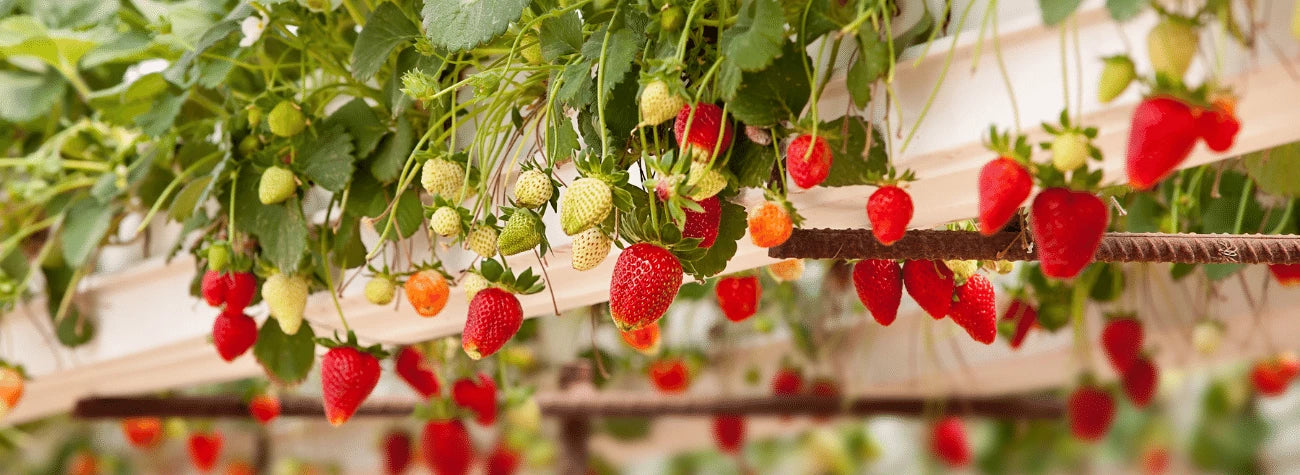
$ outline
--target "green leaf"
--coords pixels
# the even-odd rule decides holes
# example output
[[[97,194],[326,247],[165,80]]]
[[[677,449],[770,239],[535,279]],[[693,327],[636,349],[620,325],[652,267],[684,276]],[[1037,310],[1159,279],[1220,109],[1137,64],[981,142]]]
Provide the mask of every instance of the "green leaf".
[[[423,207],[419,199],[418,194],[415,189],[408,189],[398,201],[393,213],[381,225],[377,224],[376,229],[382,231],[387,225],[388,220],[396,219],[396,230],[401,238],[409,237],[419,230],[423,221]]]
[[[363,99],[355,98],[338,109],[326,119],[323,129],[328,130],[333,126],[338,125],[342,126],[355,141],[356,157],[365,157],[374,151],[379,142],[387,132],[387,128],[374,111]]]
[[[1082,0],[1038,0],[1044,24],[1048,26],[1053,26],[1058,24],[1068,18],[1078,7]]]
[[[87,0],[60,0],[56,1],[36,0],[25,0],[22,8],[33,15],[44,24],[52,28],[67,28],[71,29],[87,27],[107,21],[117,13],[119,8],[119,1]]]
[[[733,203],[728,200],[721,200],[721,215],[718,235],[714,243],[703,256],[696,260],[683,262],[684,271],[700,279],[716,275],[724,271],[727,264],[734,255],[737,249],[737,241],[745,235],[747,225],[745,209],[741,206]]]
[[[1247,201],[1241,214],[1240,227],[1238,227],[1238,212],[1248,178],[1243,174],[1227,170],[1220,176],[1218,188],[1221,197],[1216,199],[1211,197],[1209,187],[1202,193],[1200,202],[1202,207],[1201,224],[1201,233],[1253,233],[1258,231],[1263,217],[1263,210],[1259,203],[1253,199],[1253,193],[1246,193],[1244,197]]]
[[[345,212],[352,216],[378,217],[387,207],[387,192],[379,182],[369,174],[363,172],[356,175],[350,187],[345,206]]]
[[[164,77],[173,83],[182,86],[188,85],[190,81],[195,80],[190,73],[193,65],[200,56],[219,42],[225,39],[232,33],[239,30],[239,23],[234,20],[226,20],[213,25],[206,31],[193,48],[185,53],[175,62],[170,65],[164,72]]]
[[[747,125],[758,126],[771,126],[781,121],[795,118],[800,114],[807,103],[810,92],[810,86],[800,58],[807,60],[807,55],[793,43],[786,43],[785,52],[771,66],[761,71],[744,74],[743,81],[734,99],[729,104],[729,112]]]
[[[1112,18],[1117,21],[1126,21],[1133,18],[1145,8],[1146,4],[1146,0],[1106,0],[1106,6]]]
[[[832,187],[868,184],[873,180],[886,174],[888,163],[883,138],[873,126],[858,116],[840,118],[832,122],[821,125],[820,130],[826,131],[828,135],[827,141],[833,157],[833,161],[828,177],[820,186]],[[871,134],[871,146],[869,151],[866,147],[869,130]]]
[[[325,189],[337,193],[342,191],[347,185],[353,173],[355,158],[352,152],[352,138],[341,125],[325,126],[316,137],[305,137],[298,156],[293,165],[303,176]]]
[[[604,71],[602,90],[606,95],[625,79],[628,72],[632,69],[636,54],[641,48],[644,37],[628,29],[619,29],[609,35],[608,43],[605,44],[605,32],[603,28],[593,34],[583,48],[583,54],[594,64],[600,65],[600,58],[602,46],[605,50]]]
[[[0,119],[12,122],[25,122],[50,115],[53,106],[65,92],[66,82],[55,73],[38,74],[22,71],[0,71]]]
[[[134,63],[154,57],[150,54],[151,39],[146,33],[130,31],[115,36],[85,54],[81,60],[81,68],[90,69],[98,66],[115,63]]]
[[[151,109],[135,118],[135,123],[147,134],[153,137],[160,137],[170,129],[175,121],[188,97],[189,91],[178,94],[168,92],[161,95],[156,99]]]
[[[281,384],[296,385],[305,379],[313,366],[315,357],[315,335],[310,325],[304,325],[293,335],[287,335],[281,330],[277,321],[269,317],[262,325],[253,348],[253,355],[271,379]]]
[[[113,217],[116,211],[116,206],[106,206],[90,196],[82,196],[68,206],[60,233],[61,247],[66,263],[73,268],[78,268],[84,265],[103,240],[112,223]]]
[[[280,204],[270,205],[262,205],[258,197],[258,183],[260,179],[260,173],[249,166],[244,166],[239,174],[235,200],[235,226],[237,230],[256,236],[262,248],[262,257],[285,273],[297,270],[306,251],[308,230],[301,211],[298,197],[293,197]]]
[[[396,132],[385,140],[377,153],[370,163],[370,172],[379,182],[390,183],[396,179],[413,149],[415,140],[413,130],[409,120],[403,117],[398,119]]]
[[[454,53],[472,48],[505,32],[511,24],[519,19],[529,0],[425,0],[422,12],[426,34],[433,44]]]
[[[76,66],[84,55],[102,42],[107,34],[106,30],[96,29],[81,31],[49,30],[33,16],[19,15],[0,20],[0,57],[35,57],[66,74],[75,74]]]
[[[185,185],[177,194],[170,207],[168,214],[171,219],[178,222],[182,222],[188,219],[191,215],[208,185],[211,183],[212,177],[209,175],[194,180]]]
[[[726,57],[744,71],[756,71],[768,67],[774,59],[781,55],[785,36],[781,5],[778,0],[746,0],[741,4],[736,24],[722,33],[720,41],[722,51]]]
[[[359,80],[366,81],[375,75],[387,60],[394,48],[407,41],[420,37],[419,27],[410,21],[395,3],[382,3],[370,14],[354,45],[351,63],[352,74]]]
[[[1300,142],[1277,146],[1267,151],[1255,152],[1242,157],[1242,162],[1251,178],[1255,181],[1261,191],[1271,194],[1285,196],[1293,198],[1300,198]]]
[[[567,65],[559,74],[561,83],[556,92],[556,99],[560,105],[566,105],[573,108],[581,108],[595,99],[594,86],[594,80],[591,75],[593,61],[585,60]]]
[[[772,175],[773,166],[776,160],[775,149],[771,146],[763,146],[748,140],[741,140],[736,143],[727,165],[730,170],[736,177],[736,187],[762,187]]]
[[[560,16],[546,19],[541,22],[539,33],[539,44],[543,59],[547,61],[554,61],[561,56],[578,52],[582,46],[582,23],[576,11],[571,11]]]

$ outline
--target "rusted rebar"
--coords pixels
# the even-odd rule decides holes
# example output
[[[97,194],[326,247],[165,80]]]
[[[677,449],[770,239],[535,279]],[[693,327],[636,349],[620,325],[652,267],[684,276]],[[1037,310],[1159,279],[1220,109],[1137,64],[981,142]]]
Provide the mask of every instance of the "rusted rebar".
[[[722,413],[752,415],[829,415],[840,414],[860,416],[885,414],[892,415],[914,416],[936,412],[941,408],[951,414],[1024,419],[1060,418],[1064,411],[1062,402],[1057,398],[1041,396],[958,397],[929,399],[913,397],[871,397],[845,398],[808,395],[736,397],[666,396],[642,393],[605,391],[586,395],[561,394],[539,394],[536,399],[543,414],[556,417],[597,416],[645,417],[666,416],[702,416]]]
[[[72,412],[74,417],[90,419],[101,418],[158,417],[211,418],[250,418],[247,401],[238,396],[201,396],[167,397],[141,396],[137,397],[103,397],[82,399],[77,402]],[[356,410],[353,417],[408,417],[415,407],[414,401],[368,401]],[[292,397],[281,397],[280,417],[324,417],[323,405],[319,398]]]

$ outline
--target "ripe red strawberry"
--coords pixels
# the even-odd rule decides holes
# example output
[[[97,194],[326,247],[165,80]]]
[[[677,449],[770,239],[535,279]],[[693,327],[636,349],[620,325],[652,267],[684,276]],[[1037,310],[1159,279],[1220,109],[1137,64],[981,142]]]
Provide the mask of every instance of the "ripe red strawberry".
[[[484,475],[511,475],[517,472],[522,460],[521,455],[504,443],[499,443],[495,448],[488,456],[485,462],[484,471]]]
[[[1117,373],[1124,373],[1139,358],[1143,344],[1144,333],[1141,324],[1137,319],[1130,316],[1111,319],[1104,326],[1101,335],[1101,344],[1108,359]]]
[[[1084,441],[1093,442],[1097,441],[1104,437],[1109,430],[1115,414],[1115,405],[1111,396],[1103,390],[1094,386],[1081,386],[1069,397],[1067,410],[1072,434],[1077,438]]]
[[[129,418],[122,420],[121,425],[124,435],[131,445],[137,448],[144,449],[148,449],[157,445],[163,439],[163,425],[161,419],[154,417],[139,417],[135,418]]]
[[[1197,134],[1205,141],[1208,148],[1216,152],[1224,152],[1231,148],[1237,134],[1242,126],[1234,113],[1233,106],[1226,101],[1216,101],[1215,107],[1200,112],[1196,119]]]
[[[724,121],[722,108],[710,103],[698,103],[694,109],[694,117],[691,105],[684,105],[679,111],[674,124],[674,133],[683,155],[689,156],[696,162],[706,162],[712,159],[715,147],[719,156],[724,154],[732,143],[733,129],[730,121]],[[690,120],[688,133],[688,120]]]
[[[372,391],[378,382],[380,375],[380,366],[376,357],[351,346],[337,346],[329,350],[321,360],[321,375],[323,404],[326,416],[331,425],[337,427],[346,422]]]
[[[718,414],[714,416],[712,427],[714,438],[718,447],[722,452],[734,454],[739,452],[744,443],[746,427],[745,420],[742,416],[735,414]]]
[[[833,160],[833,156],[827,143],[823,136],[818,136],[814,139],[813,135],[803,134],[792,140],[787,147],[787,166],[790,175],[795,184],[802,188],[812,188],[822,183],[828,176]]]
[[[1064,279],[1074,277],[1093,260],[1109,221],[1109,212],[1101,200],[1089,192],[1074,191],[1064,188],[1050,188],[1039,193],[1033,203],[1031,213],[1031,232],[1036,245],[1042,271],[1045,276]]]
[[[257,282],[255,276],[249,272],[234,272],[226,275],[228,285],[225,297],[225,310],[239,312],[246,308],[252,301],[257,288]]]
[[[277,397],[267,394],[258,394],[250,399],[248,406],[249,413],[253,418],[261,424],[265,425],[279,416],[281,411],[281,405],[280,401]]]
[[[718,304],[726,318],[734,322],[739,322],[747,319],[755,314],[762,294],[762,288],[757,276],[750,275],[746,276],[731,276],[721,278],[716,285],[715,290]]]
[[[667,394],[677,394],[683,392],[690,386],[690,372],[682,358],[670,357],[651,362],[647,369],[649,377],[653,385],[661,392]]]
[[[458,405],[475,413],[477,423],[484,426],[492,425],[495,421],[498,412],[497,389],[494,380],[484,373],[478,373],[476,379],[462,378],[454,383],[452,389],[452,399]]]
[[[896,186],[890,185],[878,188],[869,198],[866,207],[867,216],[871,224],[871,230],[878,241],[885,245],[890,245],[902,238],[913,215],[913,202],[909,195],[903,190]]]
[[[427,423],[424,428],[421,441],[422,453],[426,464],[437,475],[463,475],[468,473],[474,457],[474,449],[469,435],[463,423],[458,420],[434,420]]]
[[[953,416],[948,416],[937,422],[932,428],[931,441],[931,449],[935,457],[951,468],[959,468],[968,466],[972,459],[972,451],[968,441],[965,427],[961,419]]]
[[[1156,392],[1158,381],[1158,369],[1150,359],[1145,357],[1140,357],[1121,374],[1121,385],[1125,393],[1136,408],[1144,408],[1150,403]]]
[[[1269,271],[1277,282],[1283,286],[1293,286],[1300,285],[1300,263],[1296,264],[1269,264]]]
[[[703,209],[702,213],[687,209],[683,209],[686,217],[682,232],[683,238],[697,238],[702,239],[698,245],[702,248],[710,248],[716,240],[720,227],[721,214],[719,197],[713,196],[697,202]]]
[[[952,271],[941,261],[935,260],[905,261],[902,270],[904,285],[909,295],[917,302],[919,306],[935,319],[942,319],[949,313],[955,288],[955,281]]]
[[[984,164],[978,177],[979,217],[980,232],[984,235],[989,236],[1001,230],[1015,215],[1017,210],[1028,197],[1033,186],[1032,178],[1028,172],[1021,164],[1010,158],[1001,157]]]
[[[258,330],[256,322],[240,310],[232,310],[228,308],[216,317],[212,331],[212,339],[218,353],[225,361],[229,362],[240,356],[253,346],[256,341]]]
[[[409,386],[426,399],[438,395],[440,391],[439,382],[432,368],[428,367],[423,354],[415,347],[408,346],[403,348],[397,353],[394,364],[395,371]]]
[[[890,325],[896,318],[903,290],[902,270],[897,262],[893,260],[877,259],[868,259],[857,262],[854,266],[852,273],[852,278],[857,295],[863,304],[879,324],[886,326]]]
[[[797,395],[803,391],[803,376],[795,369],[786,367],[778,370],[773,376],[771,382],[771,390],[773,395],[780,396],[784,396]]]
[[[203,275],[201,281],[201,293],[204,299],[210,306],[217,307],[221,306],[225,301],[229,286],[230,281],[222,274],[213,270],[207,270]]]
[[[222,434],[215,432],[204,433],[197,432],[190,435],[187,444],[190,460],[194,467],[201,472],[208,472],[214,467],[221,453],[223,442]]]
[[[627,248],[619,255],[611,278],[610,291],[610,310],[613,321],[621,331],[635,330],[658,320],[666,311],[675,298],[683,280],[682,268],[679,259],[665,248],[649,243],[638,243]]]
[[[1171,97],[1151,97],[1142,101],[1135,110],[1131,122],[1127,153],[1127,170],[1130,186],[1139,190],[1146,190],[1152,187],[1188,157],[1198,137],[1197,125],[1191,109],[1187,104]]]
[[[517,298],[511,293],[496,287],[490,287],[476,293],[469,303],[468,315],[462,335],[462,347],[470,358],[477,360],[495,353],[518,332],[523,320],[522,308]]]
[[[1010,338],[1010,346],[1014,349],[1019,348],[1022,344],[1028,333],[1037,323],[1037,311],[1028,301],[1017,298],[1012,301],[1003,317],[1003,321],[1010,321],[1015,323],[1014,332]]]
[[[1277,396],[1286,392],[1294,378],[1300,370],[1300,360],[1292,352],[1285,352],[1268,359],[1257,362],[1252,368],[1250,375],[1251,380],[1258,393],[1267,396]]]
[[[411,464],[412,458],[412,443],[410,437],[405,431],[394,429],[385,436],[383,440],[383,461],[386,475],[399,475],[405,473]]]
[[[981,274],[976,273],[970,276],[962,286],[956,289],[956,300],[951,306],[950,315],[954,322],[963,328],[976,341],[986,344],[990,344],[995,340],[997,331],[997,316],[995,294],[992,283]]]

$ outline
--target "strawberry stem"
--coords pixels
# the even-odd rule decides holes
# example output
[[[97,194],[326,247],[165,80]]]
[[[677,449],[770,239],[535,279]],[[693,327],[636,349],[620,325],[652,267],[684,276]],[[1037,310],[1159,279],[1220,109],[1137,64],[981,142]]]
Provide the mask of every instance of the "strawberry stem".
[[[975,2],[972,2],[967,5],[959,19],[950,48],[946,56],[938,78],[927,99],[915,123],[907,135],[902,145],[899,150],[900,155],[905,152],[931,107],[936,97],[941,85],[943,84],[957,50],[957,45],[960,38],[965,23],[969,13]],[[919,62],[924,56],[924,54],[916,60]]]

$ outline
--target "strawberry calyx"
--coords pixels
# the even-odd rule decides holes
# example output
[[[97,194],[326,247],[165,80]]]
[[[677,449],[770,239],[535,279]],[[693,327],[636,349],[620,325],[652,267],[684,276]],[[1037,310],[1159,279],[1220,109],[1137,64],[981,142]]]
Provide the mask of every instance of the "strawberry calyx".
[[[316,343],[329,349],[344,348],[351,348],[363,353],[369,354],[377,359],[382,360],[387,358],[391,355],[382,348],[382,344],[377,343],[369,346],[363,346],[359,344],[356,335],[354,331],[349,330],[346,335],[346,339],[340,338],[336,331],[333,338],[316,338]]]
[[[454,419],[458,419],[467,415],[467,411],[461,408],[453,402],[450,395],[446,396],[439,396],[431,398],[427,403],[416,406],[413,412],[413,417],[420,420],[429,421],[446,421]]]
[[[411,265],[410,271],[388,275],[391,277],[398,277],[396,276],[408,277],[427,270],[435,271],[449,281],[452,280],[452,276],[444,270],[441,261],[425,261],[420,263]],[[387,268],[385,268],[383,274],[387,275]]]
[[[887,167],[886,171],[882,173],[871,172],[867,178],[868,184],[879,187],[898,186],[911,182],[916,181],[915,172],[909,169],[904,171],[900,174],[896,168],[891,163]]]
[[[485,259],[480,264],[477,273],[490,282],[493,286],[514,294],[525,295],[537,293],[545,288],[540,276],[533,273],[533,268],[529,267],[517,276],[512,271],[508,266],[504,266],[497,259]]]
[[[1002,157],[1011,159],[1032,171],[1034,165],[1031,160],[1032,148],[1028,141],[1028,137],[1020,134],[1013,135],[1010,131],[999,132],[996,126],[990,126],[988,136],[983,141],[984,147]]]

